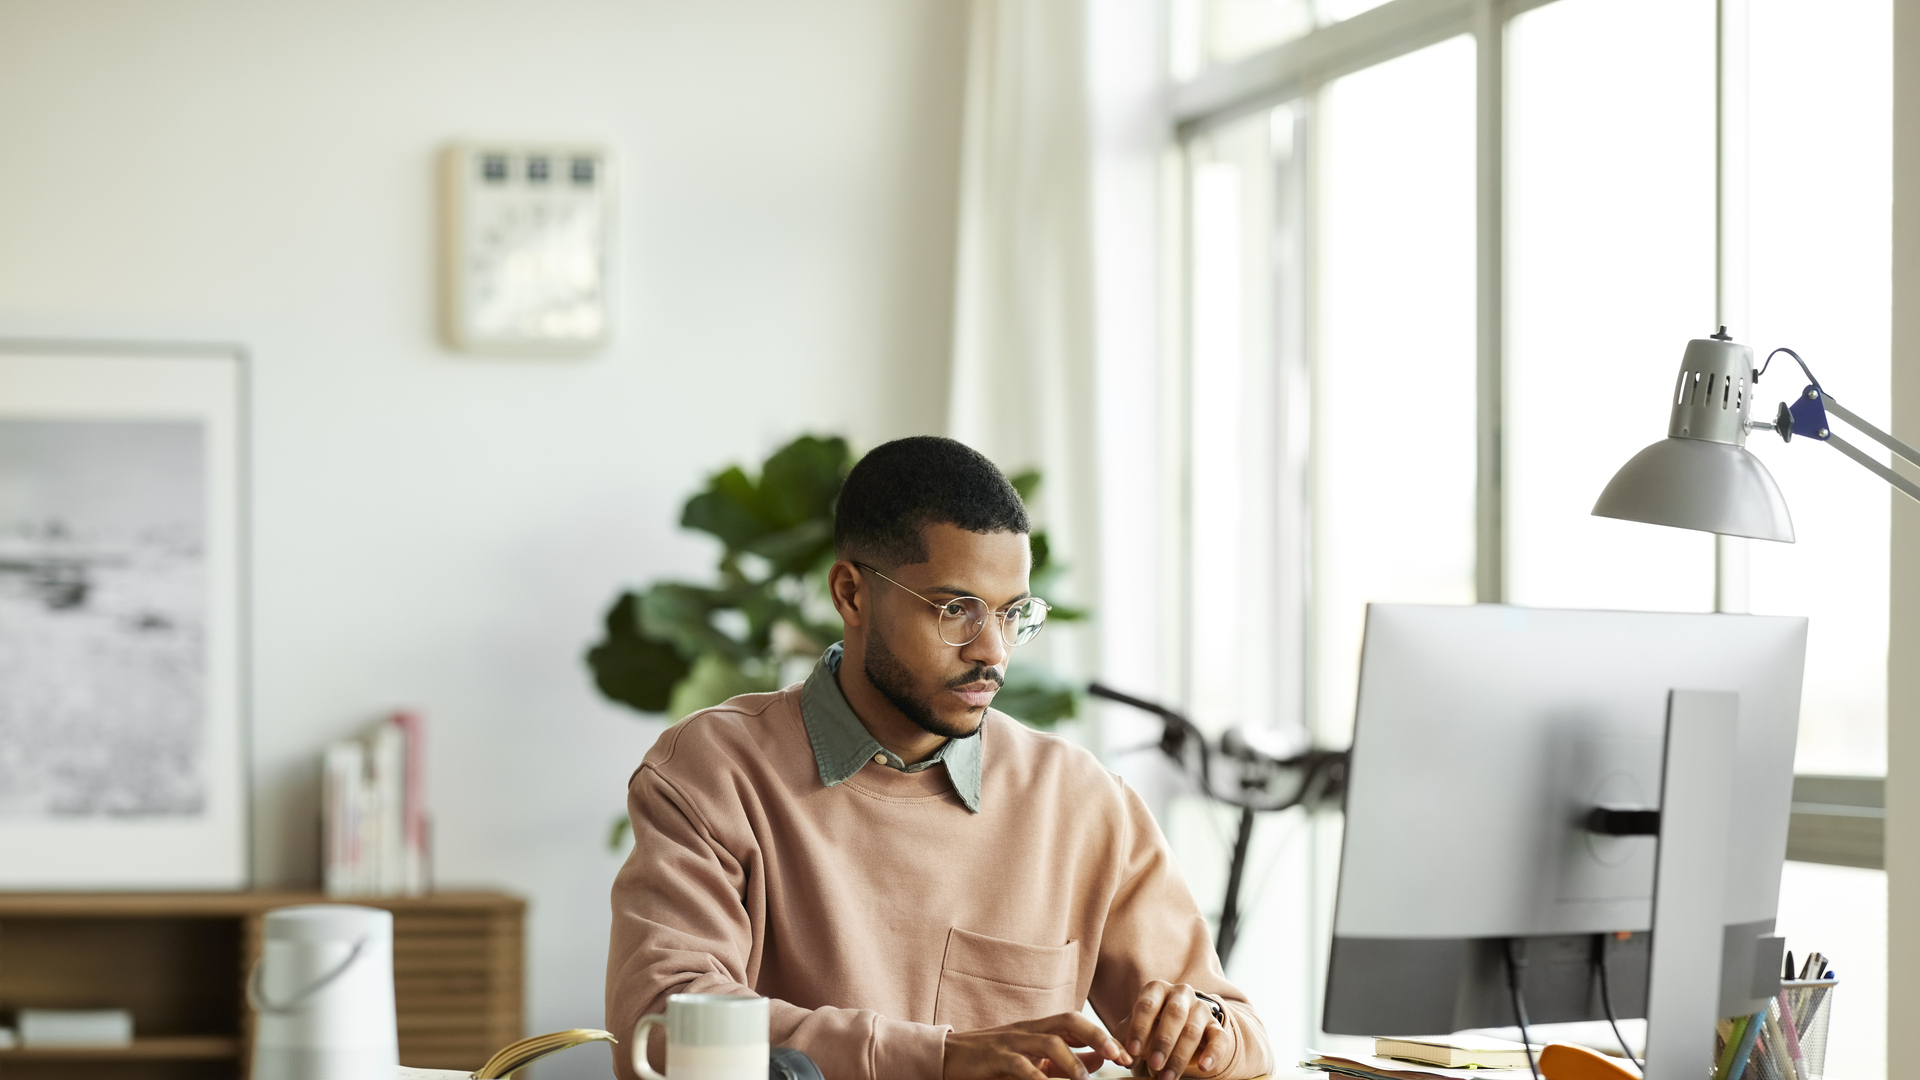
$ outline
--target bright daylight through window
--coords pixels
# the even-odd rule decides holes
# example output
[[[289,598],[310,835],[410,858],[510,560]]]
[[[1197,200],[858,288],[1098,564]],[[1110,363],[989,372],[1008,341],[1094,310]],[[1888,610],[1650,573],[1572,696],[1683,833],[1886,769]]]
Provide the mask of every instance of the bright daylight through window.
[[[1795,545],[1737,541],[1591,516],[1594,500],[1621,463],[1666,431],[1665,391],[1687,341],[1714,331],[1722,276],[1736,274],[1736,342],[1797,348],[1836,397],[1869,420],[1889,419],[1891,0],[1748,0],[1746,160],[1743,263],[1718,266],[1716,0],[1553,0],[1510,4],[1495,87],[1500,96],[1498,414],[1476,413],[1476,241],[1476,44],[1474,34],[1434,35],[1393,4],[1304,0],[1168,0],[1168,46],[1182,146],[1185,535],[1182,563],[1185,705],[1209,732],[1248,723],[1283,749],[1350,739],[1364,606],[1371,601],[1471,603],[1495,581],[1506,602],[1538,606],[1805,615],[1810,621],[1797,773],[1878,776],[1885,772],[1889,496],[1882,482],[1823,448],[1757,431],[1749,445],[1781,484],[1799,537]],[[1250,922],[1232,973],[1261,1005],[1283,1054],[1318,1039],[1318,974],[1275,976],[1254,957],[1320,949],[1338,846],[1338,815],[1292,811],[1261,824],[1248,877]],[[1885,874],[1874,869],[1792,862],[1783,877],[1779,927],[1791,946],[1847,957],[1846,1003],[1832,1022],[1831,1075],[1884,1076]],[[1499,435],[1497,543],[1476,536],[1476,434],[1492,424]],[[1379,39],[1366,59],[1349,61],[1303,40],[1359,14]],[[1756,418],[1797,394],[1805,378],[1783,358],[1757,388]],[[1180,845],[1203,902],[1220,891],[1217,847]],[[1501,561],[1491,580],[1475,556],[1491,550]]]

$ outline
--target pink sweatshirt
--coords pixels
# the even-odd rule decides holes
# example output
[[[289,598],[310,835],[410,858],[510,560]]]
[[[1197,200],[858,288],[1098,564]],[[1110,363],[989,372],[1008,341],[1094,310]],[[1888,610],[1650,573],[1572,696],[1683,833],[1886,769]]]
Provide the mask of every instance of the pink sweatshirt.
[[[1269,1073],[1273,1062],[1260,1021],[1218,965],[1205,922],[1143,801],[1083,748],[990,711],[984,726],[980,812],[966,809],[941,766],[912,774],[872,763],[832,789],[822,784],[802,719],[799,685],[777,693],[744,695],[685,719],[659,738],[629,782],[634,847],[613,888],[606,1008],[608,1027],[625,1042],[641,1015],[662,1012],[671,993],[757,994],[771,998],[771,1041],[808,1052],[829,1080],[940,1080],[945,1034],[1079,1010],[1086,1001],[1118,1035],[1145,981],[1186,982],[1226,1004],[1229,1051],[1206,1076],[1235,1080]],[[621,1077],[632,1078],[624,1046],[613,1054]]]

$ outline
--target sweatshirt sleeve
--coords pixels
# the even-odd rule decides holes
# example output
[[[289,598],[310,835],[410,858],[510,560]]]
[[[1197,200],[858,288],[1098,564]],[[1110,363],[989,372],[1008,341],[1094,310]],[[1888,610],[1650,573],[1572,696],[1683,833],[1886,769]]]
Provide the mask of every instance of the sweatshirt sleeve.
[[[1223,1004],[1228,1044],[1225,1058],[1203,1073],[1194,1062],[1186,1074],[1218,1080],[1245,1080],[1272,1072],[1273,1060],[1265,1030],[1243,992],[1225,980],[1204,918],[1172,859],[1170,850],[1146,806],[1132,789],[1120,784],[1127,819],[1125,876],[1108,911],[1090,994],[1094,1009],[1111,1031],[1122,1034],[1142,986],[1153,979],[1187,984]]]
[[[627,1044],[641,1016],[665,1012],[667,995],[678,993],[753,995],[753,972],[758,969],[764,933],[743,902],[748,875],[758,871],[753,851],[743,842],[734,851],[718,839],[699,809],[650,763],[642,765],[629,784],[628,809],[634,837],[633,849],[614,883],[606,994],[606,1025],[622,1042],[613,1055],[618,1077],[635,1080]],[[871,1010],[831,1008],[806,1009],[775,999],[770,1002],[770,1042],[801,1049],[818,1064],[827,1080],[940,1080],[947,1028],[886,1018]],[[663,1067],[664,1042],[656,1037],[650,1062],[657,1071]]]

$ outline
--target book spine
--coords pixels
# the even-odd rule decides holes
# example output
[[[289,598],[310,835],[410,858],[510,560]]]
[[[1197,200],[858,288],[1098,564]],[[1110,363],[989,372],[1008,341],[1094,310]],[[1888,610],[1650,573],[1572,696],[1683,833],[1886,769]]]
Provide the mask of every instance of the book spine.
[[[379,725],[374,732],[375,787],[377,791],[379,840],[377,870],[377,894],[384,896],[398,895],[403,891],[404,837],[405,742],[402,730],[390,720]]]
[[[403,737],[403,779],[401,829],[403,858],[401,888],[405,895],[424,895],[428,890],[427,850],[425,793],[424,723],[417,713],[402,711],[393,718]]]
[[[364,786],[365,756],[359,741],[348,740],[328,746],[324,759],[323,813],[325,862],[323,876],[326,893],[336,896],[356,895],[362,891],[360,867],[362,791]]]
[[[321,768],[321,799],[322,805],[320,826],[322,859],[322,885],[326,895],[337,895],[340,884],[341,861],[339,855],[341,839],[338,818],[338,757],[335,746],[329,746],[322,755]]]

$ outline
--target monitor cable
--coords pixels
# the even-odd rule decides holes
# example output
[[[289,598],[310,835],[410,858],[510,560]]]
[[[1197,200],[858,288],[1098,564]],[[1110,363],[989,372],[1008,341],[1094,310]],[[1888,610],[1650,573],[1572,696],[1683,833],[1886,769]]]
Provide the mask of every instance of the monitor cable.
[[[1643,1060],[1635,1056],[1618,1027],[1617,1015],[1611,998],[1609,972],[1605,934],[1595,934],[1593,940],[1592,959],[1599,977],[1603,1008],[1624,1058],[1639,1067],[1644,1068]]]
[[[1523,991],[1524,972],[1527,962],[1524,955],[1524,943],[1518,938],[1508,938],[1505,942],[1505,958],[1512,1003],[1529,1069],[1534,1080],[1541,1080],[1528,1032],[1528,1022],[1524,1004]]]

